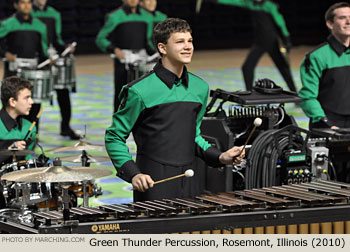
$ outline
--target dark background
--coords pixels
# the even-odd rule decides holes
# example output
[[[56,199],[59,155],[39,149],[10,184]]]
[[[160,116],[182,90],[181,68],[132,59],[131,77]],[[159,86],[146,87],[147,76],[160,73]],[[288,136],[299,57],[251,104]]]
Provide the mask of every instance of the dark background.
[[[164,12],[170,17],[177,17],[185,19],[189,22],[192,28],[196,49],[213,49],[236,48],[245,48],[250,47],[253,39],[253,34],[249,10],[225,5],[221,5],[205,2],[202,5],[200,14],[195,14],[195,10],[196,0],[158,0],[158,10]],[[95,45],[95,38],[100,28],[103,26],[105,14],[110,12],[119,7],[123,1],[119,0],[49,0],[48,4],[60,11],[62,16],[62,37],[67,42],[77,41],[79,46],[76,53],[96,53],[100,52]],[[280,11],[283,15],[290,33],[293,45],[316,45],[324,41],[328,33],[325,25],[324,14],[328,7],[332,4],[341,1],[319,0],[275,0],[280,6]],[[0,20],[10,16],[14,13],[13,0],[0,0]]]

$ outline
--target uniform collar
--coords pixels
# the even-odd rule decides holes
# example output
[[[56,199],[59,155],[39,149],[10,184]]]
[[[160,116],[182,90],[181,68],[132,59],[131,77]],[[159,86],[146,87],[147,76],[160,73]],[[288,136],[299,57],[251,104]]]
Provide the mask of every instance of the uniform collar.
[[[339,56],[341,56],[345,51],[349,49],[350,48],[343,45],[345,44],[343,44],[336,39],[333,35],[329,35],[327,39],[327,40],[330,45],[338,55]]]
[[[32,23],[32,19],[33,19],[31,15],[29,15],[29,19],[27,20],[25,20],[22,14],[18,12],[15,14],[15,15],[19,22],[22,23]]]
[[[173,85],[177,83],[181,80],[182,84],[187,87],[188,87],[189,83],[188,82],[188,72],[186,66],[184,66],[183,72],[181,78],[178,78],[178,76],[164,67],[161,62],[160,60],[155,66],[154,69],[153,69],[156,74],[170,89],[174,86]]]
[[[45,5],[43,9],[43,10],[40,9],[40,8],[33,4],[33,9],[34,11],[46,11],[47,10],[47,6],[49,5],[45,4]]]
[[[152,11],[150,11],[146,9],[141,7],[141,8],[147,12],[148,13],[154,16],[156,15],[156,10]]]
[[[17,117],[17,120],[13,119],[8,113],[5,108],[4,106],[0,111],[0,118],[7,129],[9,131],[10,131],[18,125],[19,129],[23,128],[22,127],[22,117]]]
[[[126,4],[124,4],[123,3],[122,8],[127,15],[132,14],[132,12],[130,6]],[[136,13],[139,14],[140,14],[140,9],[139,4],[136,8]]]

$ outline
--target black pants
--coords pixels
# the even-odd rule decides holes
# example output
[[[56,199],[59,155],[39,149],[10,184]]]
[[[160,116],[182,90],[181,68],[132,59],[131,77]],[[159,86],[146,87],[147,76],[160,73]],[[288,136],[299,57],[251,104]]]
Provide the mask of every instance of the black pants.
[[[336,171],[336,176],[338,181],[350,183],[350,157],[349,155],[349,160],[344,160],[344,153],[332,153],[335,151],[330,150],[330,157]],[[350,115],[342,115],[336,114],[328,111],[324,111],[328,119],[328,124],[331,126],[336,126],[342,128],[350,128]],[[324,126],[319,123],[312,123],[310,119],[309,127],[311,131],[314,128],[323,128]],[[334,176],[331,177],[334,178]]]
[[[262,55],[267,52],[272,59],[282,76],[286,82],[290,90],[295,92],[297,91],[293,80],[289,64],[285,57],[281,53],[278,41],[277,39],[270,43],[264,42],[264,44],[255,43],[252,47],[242,67],[243,75],[247,91],[248,90],[252,90],[254,78],[254,74],[255,68]]]
[[[70,129],[71,109],[71,104],[69,90],[67,89],[59,89],[61,90],[56,89],[57,96],[57,100],[60,108],[61,118],[62,118],[61,123],[61,131],[66,131]]]
[[[191,164],[183,166],[173,166],[161,164],[146,157],[147,156],[139,155],[138,154],[136,162],[142,173],[150,175],[154,182],[156,181],[175,176],[182,174],[188,169],[194,169],[194,176],[189,178],[185,177],[182,177],[157,184],[152,188],[143,193],[142,192],[134,191],[134,201],[141,201],[162,199],[171,198],[183,198],[198,195],[202,193],[200,190],[199,178],[196,171],[195,164]]]

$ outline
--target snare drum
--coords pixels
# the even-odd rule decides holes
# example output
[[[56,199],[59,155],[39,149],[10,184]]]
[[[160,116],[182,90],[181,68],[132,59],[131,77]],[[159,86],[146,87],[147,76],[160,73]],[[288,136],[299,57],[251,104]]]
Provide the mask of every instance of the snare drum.
[[[33,86],[32,94],[32,98],[34,102],[35,103],[39,103],[43,101],[47,101],[51,100],[53,93],[53,80],[52,75],[50,70],[37,70],[23,69],[19,69],[17,72],[17,76],[22,78],[31,82]]]
[[[58,58],[55,62],[54,79],[54,89],[65,89],[74,90],[76,86],[76,81],[75,64],[75,60],[73,56],[69,56],[71,57]]]

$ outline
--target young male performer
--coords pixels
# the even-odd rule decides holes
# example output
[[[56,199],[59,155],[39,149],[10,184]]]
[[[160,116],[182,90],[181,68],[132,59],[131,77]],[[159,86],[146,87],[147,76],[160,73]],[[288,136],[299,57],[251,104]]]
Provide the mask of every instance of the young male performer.
[[[162,58],[152,72],[123,87],[121,94],[121,104],[118,110],[114,115],[112,125],[107,129],[105,139],[107,151],[117,171],[117,176],[133,184],[135,201],[160,199],[174,197],[185,197],[195,195],[200,193],[196,176],[195,156],[199,156],[211,165],[219,166],[225,164],[230,164],[241,161],[244,155],[241,147],[235,147],[223,153],[209,144],[200,136],[200,125],[205,112],[209,89],[208,84],[200,78],[188,72],[185,65],[190,63],[193,53],[193,40],[191,34],[191,28],[185,20],[170,18],[161,22],[155,27],[153,32],[154,42]],[[136,164],[132,159],[125,142],[132,131],[137,147],[137,153]],[[194,169],[194,178],[180,178],[158,184],[152,188],[155,181],[181,174],[190,169]]]
[[[3,106],[0,112],[0,149],[8,149],[15,148],[20,150],[29,149],[33,149],[35,143],[36,133],[36,127],[33,128],[28,136],[27,135],[32,123],[21,117],[25,115],[28,115],[33,104],[33,101],[31,97],[31,92],[32,86],[29,81],[16,77],[9,77],[4,79],[1,86],[1,99]],[[8,157],[0,157],[0,162],[5,161]],[[26,135],[28,139],[25,139]]]
[[[41,21],[46,25],[47,31],[48,44],[49,48],[48,50],[50,54],[60,54],[68,47],[72,45],[65,45],[61,37],[61,16],[59,12],[50,6],[47,5],[47,0],[33,0],[33,8],[31,12],[32,16],[37,18]],[[68,136],[72,140],[76,140],[80,139],[80,136],[74,132],[70,126],[70,122],[72,111],[69,91],[68,87],[63,89],[56,89],[58,103],[60,110],[62,121],[61,119],[60,135],[64,136]]]

